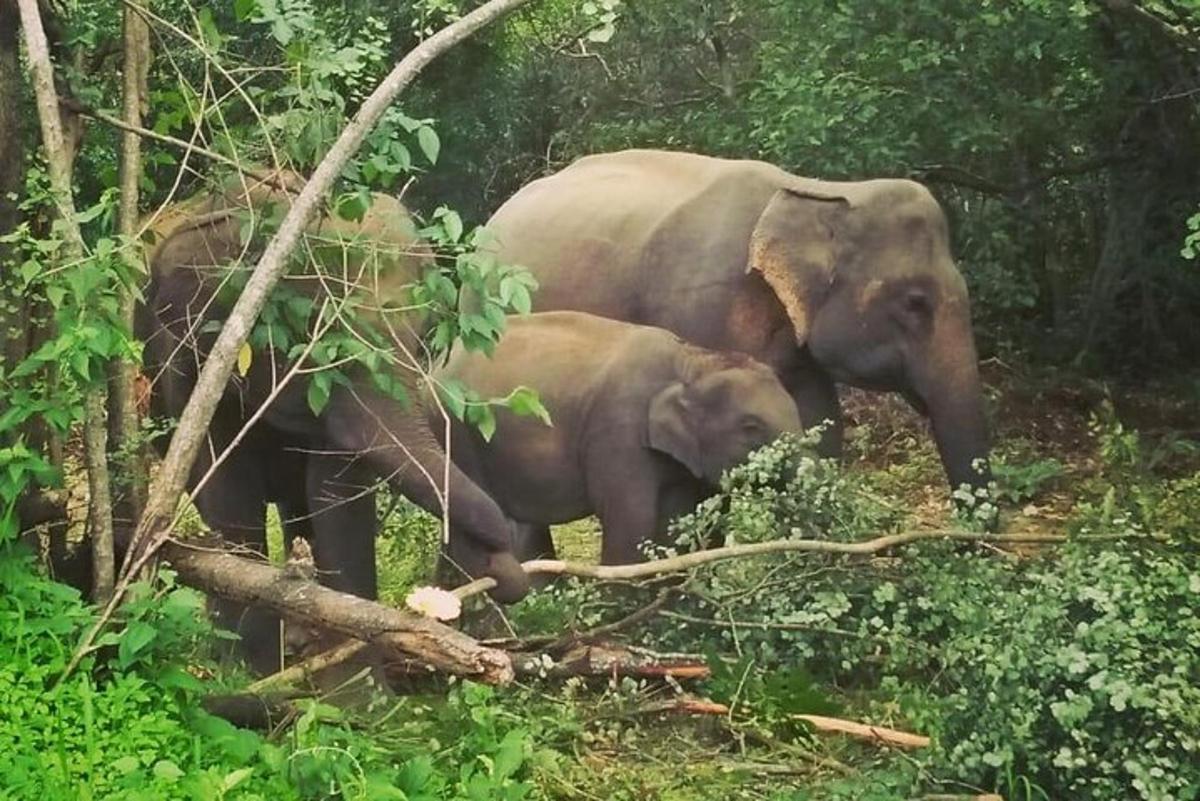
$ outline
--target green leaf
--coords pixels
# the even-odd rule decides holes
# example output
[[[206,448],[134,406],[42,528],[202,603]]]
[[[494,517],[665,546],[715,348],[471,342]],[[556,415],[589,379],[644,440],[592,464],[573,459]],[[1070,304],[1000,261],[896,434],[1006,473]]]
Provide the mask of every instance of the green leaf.
[[[430,164],[436,164],[440,150],[440,141],[436,132],[433,128],[427,126],[423,126],[417,130],[417,136],[418,144]]]
[[[173,784],[185,775],[183,771],[173,762],[169,760],[160,760],[154,765],[153,772],[156,777]]]
[[[339,197],[335,204],[335,210],[338,216],[347,221],[360,222],[370,208],[371,194],[363,188],[358,191],[344,194]]]
[[[120,774],[127,774],[139,768],[140,763],[136,756],[127,755],[119,758],[112,763],[112,767]]]
[[[446,408],[447,412],[457,419],[462,420],[466,406],[466,390],[462,383],[452,379],[447,379],[437,386],[438,395]]]
[[[244,767],[230,772],[222,779],[222,791],[227,792],[233,789],[253,774],[254,770],[252,767]]]
[[[314,416],[319,416],[328,403],[332,387],[332,379],[328,371],[321,371],[313,374],[310,379],[306,395],[308,405]]]
[[[259,6],[257,0],[235,0],[234,5],[235,15],[239,21],[246,21],[259,12]]]
[[[520,314],[529,314],[532,309],[531,294],[524,284],[515,282],[511,290],[510,307]]]
[[[503,739],[495,756],[493,768],[493,778],[502,781],[514,776],[524,762],[524,752],[527,733],[520,729],[515,729],[508,732]]]
[[[518,386],[506,399],[506,406],[517,415],[535,417],[549,426],[553,425],[549,412],[542,403],[536,391],[526,386]]]
[[[147,622],[138,620],[132,622],[121,636],[118,652],[118,660],[122,667],[126,667],[136,660],[138,654],[153,642],[157,635],[157,630]]]
[[[496,419],[494,413],[489,405],[470,406],[472,421],[483,438],[485,442],[490,442],[496,430]]]
[[[30,259],[22,263],[18,270],[23,282],[27,285],[33,281],[39,274],[41,270],[41,263]]]
[[[463,224],[461,218],[458,213],[452,210],[447,210],[441,219],[443,228],[448,238],[452,242],[458,242],[462,236],[463,230]]]

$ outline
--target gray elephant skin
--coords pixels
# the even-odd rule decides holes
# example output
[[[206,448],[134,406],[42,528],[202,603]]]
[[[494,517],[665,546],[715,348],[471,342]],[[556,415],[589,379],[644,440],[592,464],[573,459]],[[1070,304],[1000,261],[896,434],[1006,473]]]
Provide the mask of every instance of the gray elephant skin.
[[[244,376],[235,373],[221,399],[188,484],[193,490],[256,413],[264,412],[196,493],[195,502],[204,521],[230,542],[264,554],[266,504],[277,502],[287,535],[310,538],[319,579],[330,587],[368,598],[376,597],[375,489],[382,480],[431,513],[442,513],[431,477],[442,477],[446,458],[428,426],[411,371],[396,369],[397,380],[407,382],[410,404],[376,390],[366,373],[349,372],[347,383],[335,383],[325,409],[315,416],[306,401],[307,381],[300,374],[272,398],[272,389],[289,368],[287,355],[278,349],[255,353]],[[192,393],[201,365],[217,336],[210,321],[222,321],[229,304],[221,284],[230,263],[252,268],[256,252],[242,244],[241,230],[249,210],[286,209],[287,197],[262,185],[246,190],[225,189],[178,204],[158,218],[148,256],[151,278],[137,316],[137,335],[145,342],[144,369],[153,382],[151,405],[153,414],[177,418]],[[300,293],[317,299],[333,297],[384,325],[409,353],[415,353],[426,322],[408,309],[407,289],[431,260],[405,208],[394,199],[377,194],[366,216],[357,224],[326,216],[309,225],[303,247],[324,278],[303,269],[287,282]],[[468,573],[496,577],[498,599],[515,600],[528,591],[528,582],[511,552],[512,526],[497,505],[464,474],[450,466],[448,474],[456,535],[470,539]],[[261,610],[217,603],[218,619],[240,632],[252,667],[263,672],[279,665],[277,618]]]
[[[746,353],[771,366],[793,397],[805,426],[833,422],[821,449],[829,456],[841,453],[842,421],[836,383],[900,393],[929,419],[950,485],[985,486],[990,479],[986,423],[966,285],[952,258],[945,215],[926,187],[908,180],[829,182],[797,177],[765,162],[727,160],[676,152],[633,150],[582,158],[556,174],[529,183],[499,208],[487,225],[496,234],[500,259],[528,267],[539,281],[535,311],[574,310],[665,328],[702,347]]]
[[[743,354],[714,352],[685,343],[667,331],[573,312],[551,312],[511,318],[492,358],[455,348],[435,379],[455,379],[486,397],[502,397],[522,385],[536,388],[553,424],[500,409],[494,434],[489,443],[473,428],[451,418],[453,461],[498,502],[508,516],[524,525],[528,538],[518,547],[522,558],[553,555],[548,526],[597,514],[603,527],[601,560],[608,565],[638,561],[643,540],[661,541],[671,519],[690,510],[714,491],[722,473],[783,433],[800,431],[800,420],[791,398],[770,369]],[[449,555],[456,560],[471,556],[452,542]],[[431,427],[445,420],[428,405]]]

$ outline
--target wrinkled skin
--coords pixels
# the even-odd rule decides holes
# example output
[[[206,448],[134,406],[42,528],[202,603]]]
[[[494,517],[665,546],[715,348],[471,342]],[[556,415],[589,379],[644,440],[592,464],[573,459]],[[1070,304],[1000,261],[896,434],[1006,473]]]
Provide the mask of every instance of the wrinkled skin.
[[[771,366],[793,397],[805,427],[832,421],[821,448],[828,455],[840,455],[843,425],[835,383],[901,393],[917,410],[928,415],[950,485],[985,486],[990,479],[986,424],[966,286],[952,259],[944,213],[924,186],[907,180],[827,182],[796,177],[764,162],[723,160],[683,153],[627,151],[583,158],[558,173],[529,184],[504,204],[489,222],[503,260],[530,268],[541,286],[533,301],[536,311],[571,309],[665,328],[703,347],[744,352]]]
[[[430,512],[441,514],[440,502],[428,477],[442,478],[446,458],[428,426],[410,370],[395,370],[415,401],[406,405],[377,391],[367,376],[353,374],[349,387],[335,384],[326,408],[316,417],[306,402],[307,379],[296,377],[268,404],[273,385],[289,368],[286,353],[256,351],[246,374],[234,376],[221,399],[188,483],[193,490],[255,412],[266,405],[265,413],[196,494],[195,501],[203,520],[230,542],[264,554],[266,504],[277,502],[287,538],[309,537],[320,581],[333,588],[371,599],[377,595],[374,538],[376,526],[374,489],[382,480]],[[244,206],[243,195],[230,190],[222,196],[202,197],[175,206],[160,221],[148,257],[152,276],[137,318],[137,333],[145,342],[145,371],[153,381],[152,408],[155,415],[177,417],[188,400],[216,333],[202,330],[207,319],[224,319],[226,299],[214,297],[224,271],[212,266],[254,261],[240,246],[239,220],[225,211]],[[401,288],[413,280],[429,259],[404,208],[394,199],[378,195],[361,225],[327,219],[310,227],[306,241],[333,292],[349,291],[363,316],[370,315],[412,353],[423,323],[410,312],[382,312],[387,306],[405,303]],[[471,575],[497,578],[496,598],[511,602],[527,593],[528,582],[511,552],[512,526],[492,500],[460,471],[450,468],[449,475],[455,532],[472,543],[465,568]],[[217,610],[223,623],[241,633],[251,665],[260,672],[279,668],[277,619],[261,610],[220,603]],[[292,284],[315,298],[327,297],[317,281],[300,278]],[[256,209],[280,196],[258,188],[251,200]]]
[[[522,559],[554,555],[547,526],[597,514],[603,527],[602,561],[608,565],[638,561],[642,540],[661,541],[670,519],[687,512],[715,490],[722,472],[785,432],[801,430],[794,403],[770,369],[740,354],[712,352],[689,345],[667,331],[571,312],[551,312],[511,318],[492,359],[456,348],[436,377],[457,379],[486,397],[504,396],[522,384],[536,389],[554,424],[500,410],[493,439],[486,443],[476,429],[452,420],[452,458],[527,532],[518,552]],[[452,544],[451,557],[459,560],[470,553]],[[431,426],[442,424],[442,416],[430,413]]]

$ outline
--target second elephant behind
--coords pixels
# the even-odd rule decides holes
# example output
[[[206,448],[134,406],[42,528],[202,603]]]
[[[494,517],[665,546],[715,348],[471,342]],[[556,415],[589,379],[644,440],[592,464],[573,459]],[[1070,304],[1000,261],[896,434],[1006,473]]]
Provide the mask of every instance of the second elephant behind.
[[[528,535],[516,548],[518,559],[553,554],[548,527],[597,514],[603,527],[601,562],[615,565],[639,560],[642,540],[661,541],[670,520],[688,511],[715,490],[722,472],[783,433],[802,429],[795,404],[772,370],[745,355],[707,350],[687,344],[667,331],[574,312],[551,312],[511,318],[492,358],[456,348],[436,378],[457,380],[485,397],[505,396],[521,384],[536,389],[554,424],[501,411],[492,440],[486,443],[477,430],[452,420],[452,458]],[[431,427],[442,427],[440,415],[431,410]]]

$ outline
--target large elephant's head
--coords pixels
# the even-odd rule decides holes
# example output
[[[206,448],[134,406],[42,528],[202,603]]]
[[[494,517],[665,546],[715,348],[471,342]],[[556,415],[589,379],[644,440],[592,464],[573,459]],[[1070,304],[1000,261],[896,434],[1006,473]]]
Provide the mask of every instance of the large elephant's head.
[[[932,195],[918,183],[901,180],[879,180],[856,183],[830,183],[799,179],[775,192],[758,221],[751,238],[748,270],[760,273],[780,300],[793,324],[796,342],[838,381],[870,389],[899,392],[931,420],[939,452],[952,487],[985,485],[990,479],[986,424],[966,285],[951,256],[946,218]]]
[[[742,354],[723,354],[689,348],[682,357],[690,366],[682,380],[671,383],[655,395],[648,410],[648,440],[651,447],[670,456],[685,466],[696,477],[716,486],[723,472],[742,462],[753,451],[773,441],[782,434],[800,432],[801,422],[794,402],[771,369]]]

